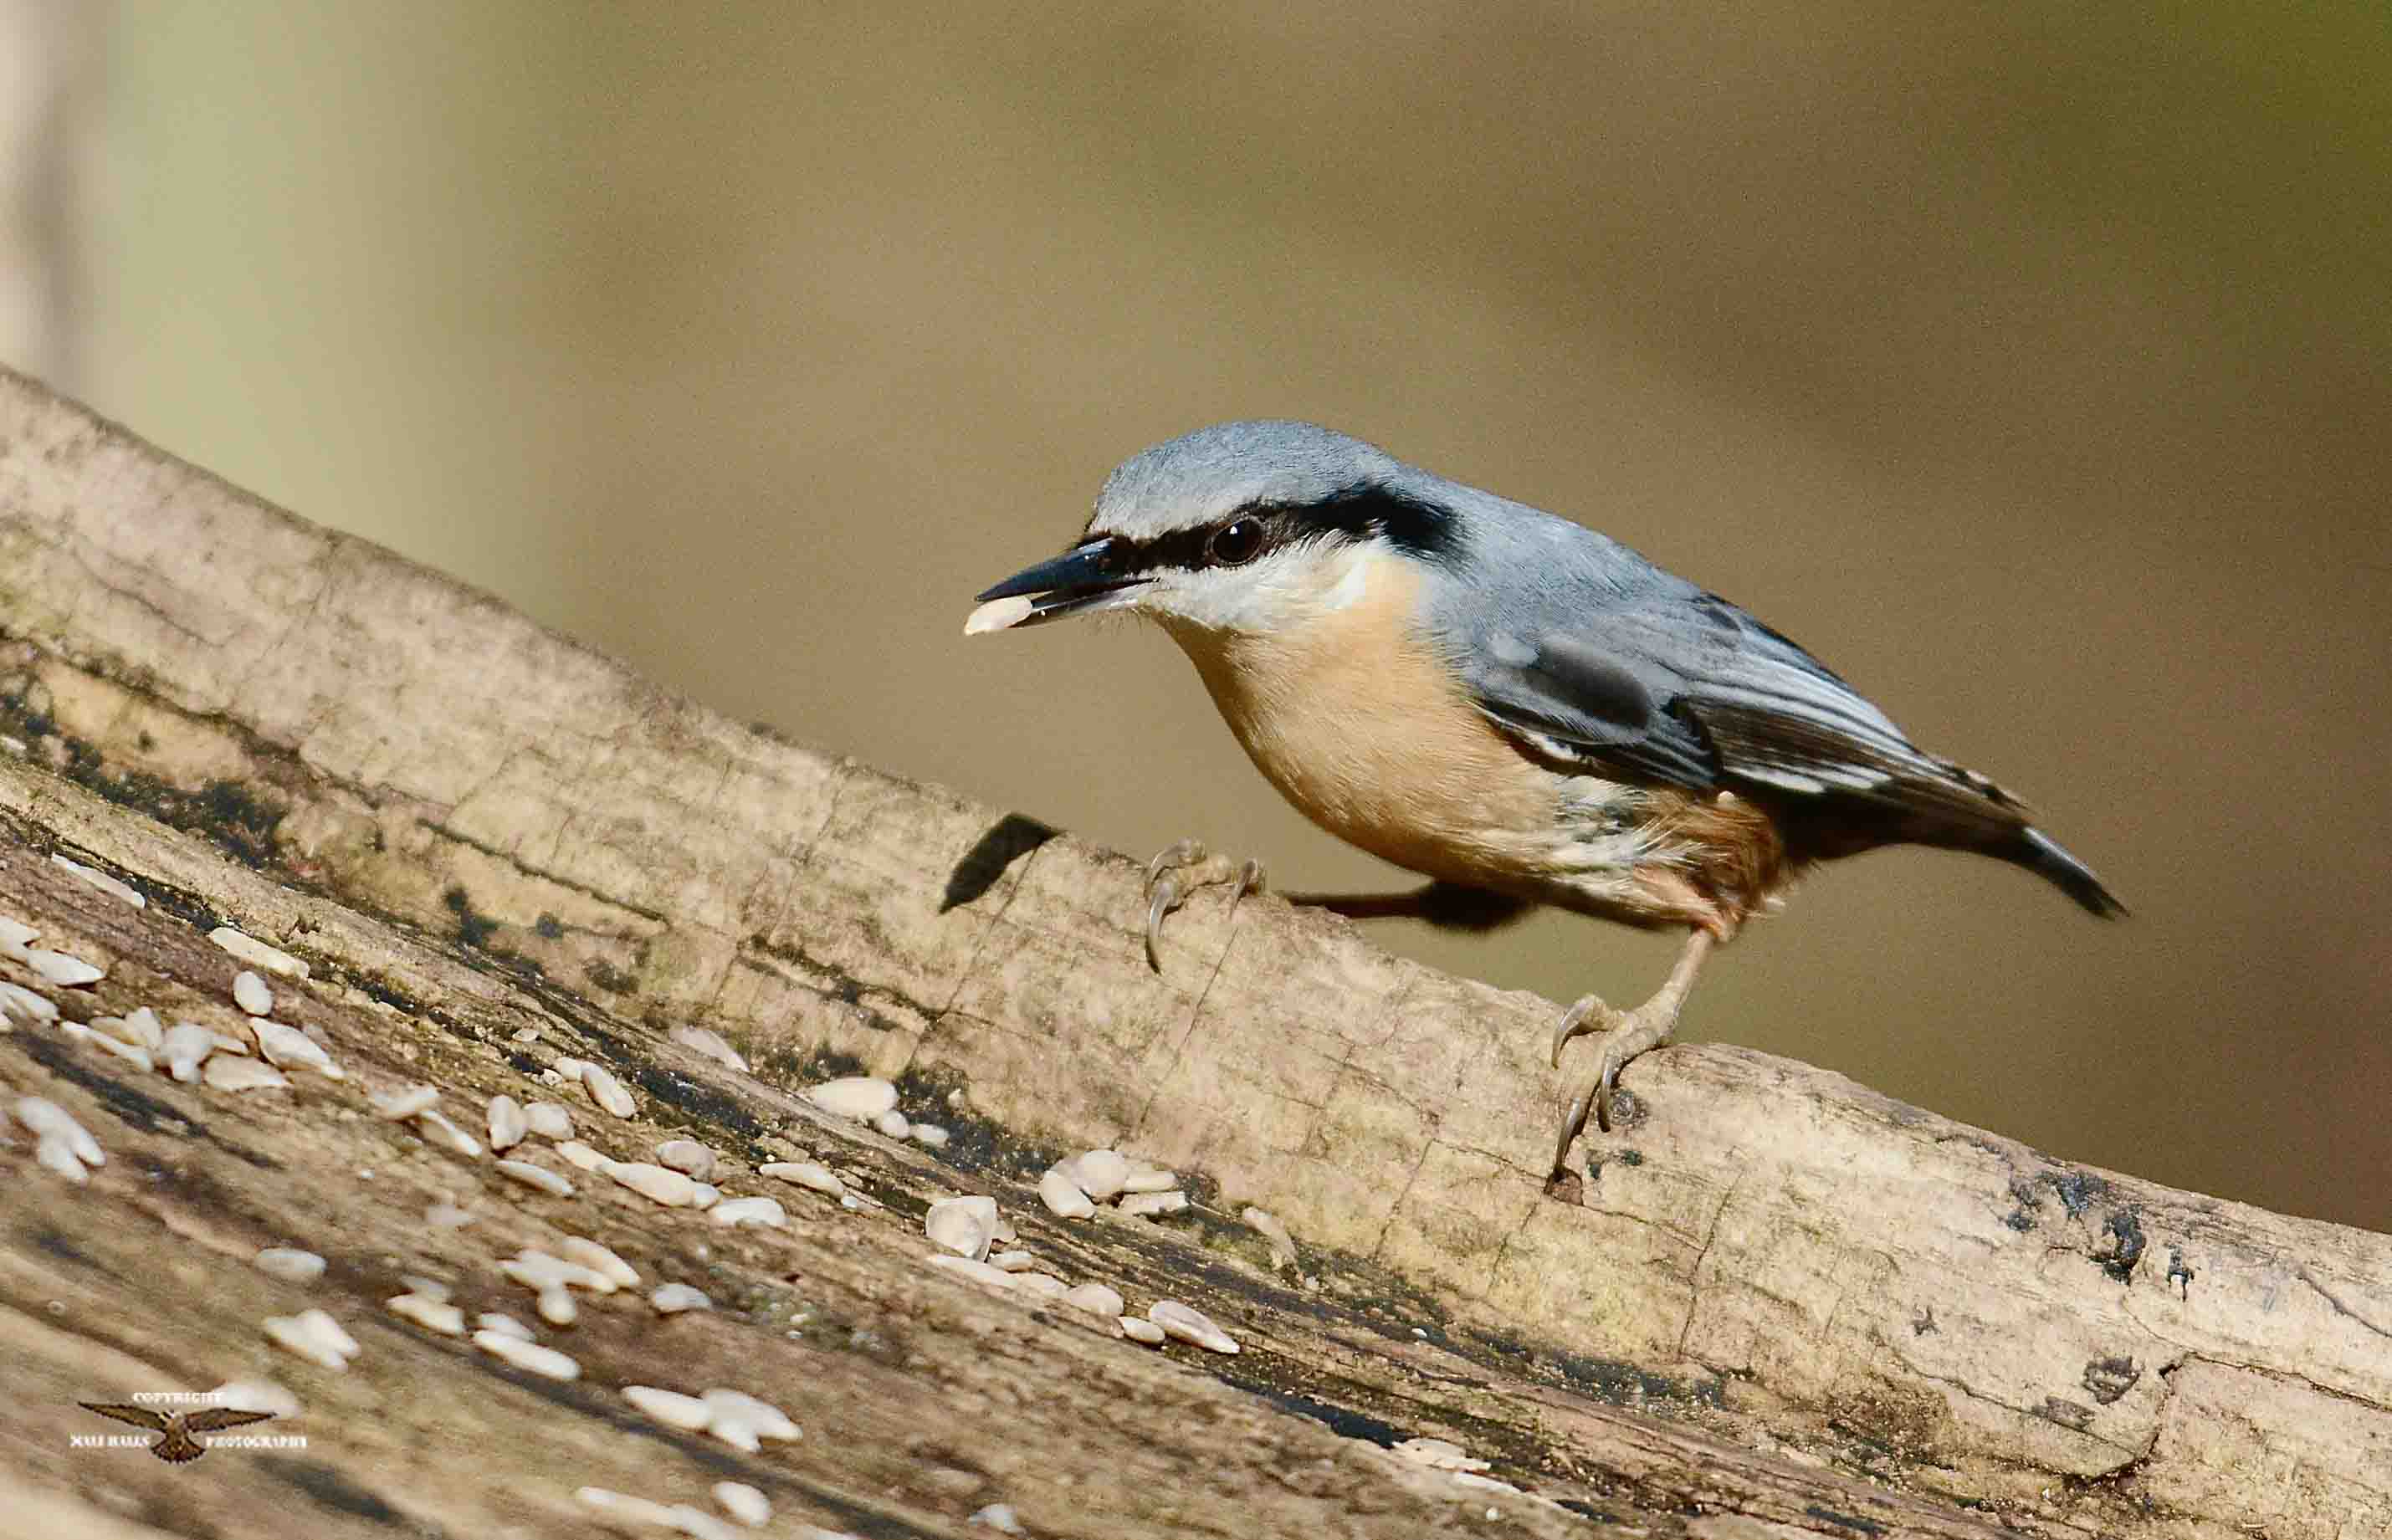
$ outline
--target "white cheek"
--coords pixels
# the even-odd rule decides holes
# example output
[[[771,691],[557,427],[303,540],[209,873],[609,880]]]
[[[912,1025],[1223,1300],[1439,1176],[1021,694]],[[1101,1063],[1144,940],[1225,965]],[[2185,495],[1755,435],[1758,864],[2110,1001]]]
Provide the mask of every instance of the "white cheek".
[[[1310,550],[1301,549],[1277,553],[1248,568],[1207,571],[1168,589],[1160,587],[1140,602],[1150,613],[1212,629],[1254,633],[1279,630],[1306,623],[1322,614],[1347,609],[1368,597],[1371,562],[1365,551],[1340,552],[1323,562]]]
[[[1368,563],[1358,559],[1351,562],[1344,573],[1323,596],[1323,606],[1330,611],[1341,611],[1350,608],[1363,599],[1368,591]]]

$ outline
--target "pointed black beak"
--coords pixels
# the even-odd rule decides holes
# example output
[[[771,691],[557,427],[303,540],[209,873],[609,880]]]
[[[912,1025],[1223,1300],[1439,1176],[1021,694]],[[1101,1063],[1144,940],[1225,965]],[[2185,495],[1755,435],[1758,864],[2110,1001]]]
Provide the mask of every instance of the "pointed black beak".
[[[1120,607],[1147,578],[1119,571],[1121,546],[1111,537],[1092,538],[1058,556],[1028,568],[976,595],[979,604],[964,627],[967,635],[1040,623],[1078,614]]]

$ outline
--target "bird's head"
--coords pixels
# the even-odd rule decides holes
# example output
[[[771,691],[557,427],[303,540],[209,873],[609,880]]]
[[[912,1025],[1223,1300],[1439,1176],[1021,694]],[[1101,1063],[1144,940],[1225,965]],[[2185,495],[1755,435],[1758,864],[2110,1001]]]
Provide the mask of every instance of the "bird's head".
[[[1296,625],[1309,615],[1353,602],[1371,559],[1444,563],[1453,557],[1459,516],[1436,493],[1441,484],[1365,443],[1308,423],[1243,421],[1210,427],[1147,449],[1109,476],[1081,539],[1067,550],[984,590],[964,628],[970,634],[1112,611],[1148,615],[1176,630],[1264,633]]]

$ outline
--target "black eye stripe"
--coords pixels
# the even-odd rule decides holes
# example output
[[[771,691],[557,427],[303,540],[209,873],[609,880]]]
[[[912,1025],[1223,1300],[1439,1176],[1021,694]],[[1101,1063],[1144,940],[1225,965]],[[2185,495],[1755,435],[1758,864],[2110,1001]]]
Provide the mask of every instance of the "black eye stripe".
[[[1260,526],[1261,540],[1253,554],[1238,564],[1246,564],[1306,534],[1282,517],[1243,511],[1231,518],[1193,529],[1174,532],[1138,542],[1117,537],[1104,559],[1108,569],[1124,574],[1163,569],[1195,570],[1221,564],[1214,560],[1213,544],[1217,536],[1233,523],[1254,523]]]
[[[1451,510],[1373,485],[1361,483],[1312,504],[1252,503],[1218,522],[1139,541],[1113,536],[1103,560],[1107,572],[1121,576],[1163,569],[1196,570],[1226,564],[1214,559],[1213,542],[1222,530],[1236,522],[1254,521],[1261,526],[1261,543],[1237,565],[1245,564],[1307,538],[1383,538],[1416,558],[1436,563],[1451,559],[1457,537],[1456,519]]]

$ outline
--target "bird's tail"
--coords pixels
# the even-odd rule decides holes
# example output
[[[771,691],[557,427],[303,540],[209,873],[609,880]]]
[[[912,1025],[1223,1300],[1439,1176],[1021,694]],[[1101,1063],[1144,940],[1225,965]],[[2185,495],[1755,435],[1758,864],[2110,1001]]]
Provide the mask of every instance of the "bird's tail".
[[[2124,917],[2128,911],[2087,866],[2034,827],[2022,827],[2012,840],[1988,852],[2043,876],[2098,918]]]

